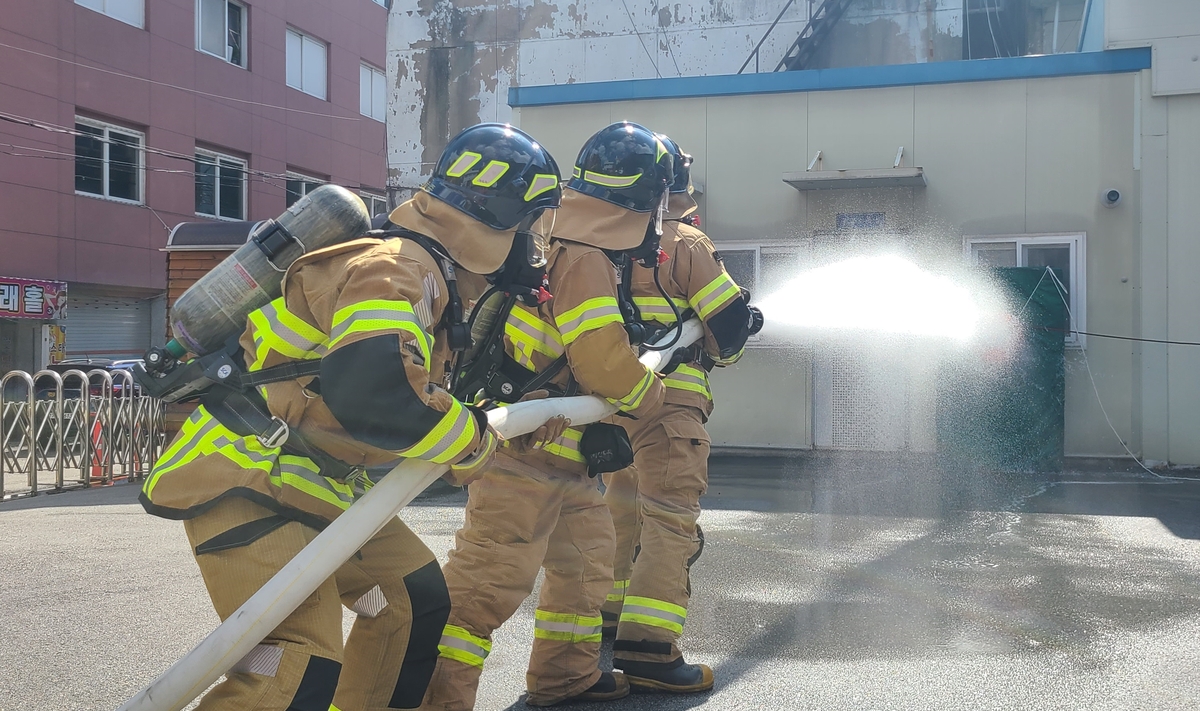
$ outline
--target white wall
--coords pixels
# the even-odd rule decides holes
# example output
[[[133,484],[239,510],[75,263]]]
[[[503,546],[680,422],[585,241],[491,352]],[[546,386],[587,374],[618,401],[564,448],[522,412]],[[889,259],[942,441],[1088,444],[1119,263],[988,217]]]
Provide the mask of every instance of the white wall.
[[[1195,0],[1105,0],[1104,17],[1106,44],[1107,48],[1153,46],[1153,94],[1157,96],[1200,92],[1200,3]]]
[[[911,230],[927,255],[960,258],[963,235],[1087,233],[1087,316],[1089,331],[1136,335],[1135,298],[1143,282],[1163,279],[1163,272],[1138,272],[1137,224],[1142,214],[1134,159],[1138,74],[1118,74],[876,89],[521,108],[514,118],[556,154],[570,157],[593,131],[613,120],[630,119],[672,136],[698,157],[692,174],[706,185],[701,202],[705,229],[716,241],[821,239],[818,233],[833,229],[837,212],[884,206],[890,229]],[[716,444],[811,446],[811,356],[802,350],[756,350],[737,369],[714,374],[718,405],[711,429]],[[823,151],[825,169],[890,167],[898,146],[905,146],[905,165],[924,166],[929,185],[923,190],[798,192],[781,182],[781,172],[803,170],[817,149]],[[1121,455],[1124,447],[1109,429],[1078,351],[1068,353],[1066,452],[1081,455]],[[1135,443],[1134,348],[1129,342],[1089,339],[1087,354],[1105,408],[1122,438]],[[1171,426],[1185,429],[1200,426],[1200,398],[1182,391],[1174,395]],[[1173,268],[1183,271],[1200,264],[1200,239],[1194,238],[1200,214],[1178,225],[1177,240],[1196,252]],[[1189,210],[1200,210],[1200,200],[1183,198],[1189,170],[1200,173],[1200,158],[1178,165],[1172,156],[1173,179]],[[1129,196],[1115,210],[1101,206],[1100,191],[1113,186]],[[1200,150],[1200,131],[1172,137],[1175,151]],[[1172,358],[1195,358],[1196,385],[1200,387],[1200,348]],[[1200,329],[1194,307],[1177,317]],[[1192,120],[1191,106],[1178,108],[1178,121]],[[1200,303],[1200,279],[1182,287],[1196,290],[1194,303]],[[1194,454],[1187,452],[1188,461],[1200,462],[1199,443]],[[1185,376],[1168,387],[1193,384]]]

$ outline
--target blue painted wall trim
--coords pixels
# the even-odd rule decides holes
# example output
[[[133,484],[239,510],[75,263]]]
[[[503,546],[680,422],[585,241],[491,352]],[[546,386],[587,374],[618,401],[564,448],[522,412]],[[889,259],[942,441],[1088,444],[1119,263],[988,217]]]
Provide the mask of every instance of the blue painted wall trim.
[[[1008,58],[764,73],[633,80],[509,88],[509,106],[521,107],[652,99],[723,96],[888,87],[1132,72],[1150,68],[1152,51],[1147,47],[1106,51]]]

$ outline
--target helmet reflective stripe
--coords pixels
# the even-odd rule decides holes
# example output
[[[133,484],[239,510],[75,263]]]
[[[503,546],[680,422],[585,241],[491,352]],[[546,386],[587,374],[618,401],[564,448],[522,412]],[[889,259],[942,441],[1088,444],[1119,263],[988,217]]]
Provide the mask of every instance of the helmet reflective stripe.
[[[472,184],[482,187],[490,187],[500,180],[510,167],[508,163],[502,161],[494,160],[489,163],[485,169],[478,174],[472,182]]]
[[[524,197],[524,201],[528,202],[534,199],[540,195],[558,186],[559,180],[558,175],[540,174],[536,174],[531,184]]]
[[[467,151],[463,153],[447,170],[446,174],[450,177],[461,177],[483,158],[479,153]]]
[[[655,162],[657,163],[662,157],[668,153],[666,148],[662,141],[656,138],[655,142],[656,144],[656,149]]]
[[[575,166],[573,173],[573,178],[577,178],[581,177],[581,170],[579,166]]]
[[[642,173],[632,176],[614,176],[601,174],[590,171],[585,171],[584,180],[606,187],[613,188],[626,188],[632,186],[642,177]]]

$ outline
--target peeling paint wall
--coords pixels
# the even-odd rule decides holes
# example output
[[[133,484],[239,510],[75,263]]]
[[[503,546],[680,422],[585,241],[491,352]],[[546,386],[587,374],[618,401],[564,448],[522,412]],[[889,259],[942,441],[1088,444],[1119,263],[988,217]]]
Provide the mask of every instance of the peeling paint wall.
[[[678,2],[628,0],[395,0],[389,19],[388,76],[390,91],[388,117],[389,186],[396,198],[402,198],[426,177],[448,139],[463,128],[482,121],[508,121],[507,89],[514,85],[539,85],[654,77],[736,73],[778,14],[787,0],[682,0]],[[811,0],[795,0],[761,49],[762,69],[772,69],[807,23]]]
[[[448,139],[465,127],[483,121],[509,121],[507,90],[512,85],[542,85],[644,78],[737,73],[788,0],[394,0],[388,28],[388,72],[390,95],[388,122],[389,184],[395,198],[403,198],[427,176]],[[977,24],[985,7],[999,24],[1003,17],[1023,54],[1048,53],[1053,49],[1054,13],[1058,9],[1058,50],[1073,51],[1077,43],[1084,0],[854,0],[815,54],[810,66],[821,68],[955,60],[964,58],[964,20],[972,16]],[[822,0],[795,0],[759,50],[758,70],[772,71]],[[752,59],[746,71],[756,71]]]

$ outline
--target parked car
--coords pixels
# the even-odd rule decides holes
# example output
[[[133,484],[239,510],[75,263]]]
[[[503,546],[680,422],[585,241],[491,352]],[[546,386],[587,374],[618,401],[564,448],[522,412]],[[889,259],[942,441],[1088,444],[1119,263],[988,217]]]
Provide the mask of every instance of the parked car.
[[[139,365],[145,365],[142,359],[124,359],[120,360],[91,358],[66,359],[58,363],[49,365],[46,369],[62,374],[72,370],[79,370],[87,374],[94,370],[104,370],[109,372],[122,371],[130,372]],[[40,399],[53,397],[54,389],[53,385],[47,378],[37,382],[36,397]],[[78,398],[81,393],[76,380],[72,379],[65,384],[63,398]],[[89,385],[89,392],[94,398],[103,395],[103,384],[96,378],[92,378]],[[125,388],[124,378],[113,380],[113,397],[123,397]],[[135,383],[134,390],[135,394],[139,391]]]

